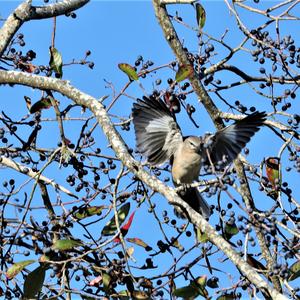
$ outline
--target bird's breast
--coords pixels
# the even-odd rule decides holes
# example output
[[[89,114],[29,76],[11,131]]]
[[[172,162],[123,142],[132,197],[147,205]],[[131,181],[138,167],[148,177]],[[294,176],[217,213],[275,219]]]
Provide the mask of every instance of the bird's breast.
[[[177,184],[191,183],[196,180],[197,180],[199,175],[201,163],[201,158],[198,154],[194,153],[182,153],[184,154],[175,155],[172,167],[172,175],[174,183]]]

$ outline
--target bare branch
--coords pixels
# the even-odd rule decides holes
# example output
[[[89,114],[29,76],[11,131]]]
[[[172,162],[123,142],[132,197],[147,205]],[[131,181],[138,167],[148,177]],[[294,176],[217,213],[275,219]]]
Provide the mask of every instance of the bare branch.
[[[56,183],[55,182],[55,181],[48,178],[33,171],[28,167],[20,164],[4,156],[0,156],[0,164],[15,170],[30,177],[34,179],[38,179],[40,181],[46,183],[44,184],[49,184],[53,186],[54,188],[59,190],[65,193],[71,197],[73,197],[77,199],[78,197],[64,187]]]
[[[122,163],[151,188],[165,197],[172,204],[183,207],[189,214],[190,219],[192,223],[206,233],[210,241],[213,243],[228,256],[246,277],[261,290],[269,294],[273,299],[280,300],[286,300],[287,298],[269,285],[252,267],[241,258],[239,254],[234,251],[232,247],[222,236],[218,235],[213,227],[198,213],[190,208],[188,204],[181,199],[172,188],[164,185],[160,180],[143,170],[142,166],[130,155],[123,140],[112,124],[103,105],[96,99],[84,93],[72,86],[68,82],[52,78],[48,78],[31,74],[13,71],[0,71],[0,83],[7,83],[23,85],[41,89],[48,89],[56,91],[69,98],[79,105],[82,105],[90,109],[96,117],[118,158],[122,161]]]
[[[2,56],[5,50],[9,44],[15,34],[23,24],[24,22],[36,19],[40,19],[49,18],[56,16],[63,15],[79,8],[83,6],[89,2],[89,0],[65,0],[61,2],[52,4],[46,6],[40,7],[31,6],[32,0],[27,0],[20,4],[15,10],[7,19],[0,30],[0,56]]]

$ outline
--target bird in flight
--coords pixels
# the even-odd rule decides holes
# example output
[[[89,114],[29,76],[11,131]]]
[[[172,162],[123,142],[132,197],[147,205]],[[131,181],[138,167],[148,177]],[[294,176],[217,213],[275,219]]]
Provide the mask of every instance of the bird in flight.
[[[266,118],[266,112],[255,112],[236,122],[220,130],[213,134],[207,134],[201,137],[195,136],[184,137],[174,115],[170,110],[162,99],[153,96],[149,97],[143,97],[143,100],[139,99],[133,104],[132,115],[135,132],[137,149],[147,160],[147,162],[154,166],[159,166],[169,160],[172,167],[171,171],[173,183],[177,187],[182,185],[185,187],[179,196],[190,205],[195,210],[208,219],[211,213],[210,207],[206,201],[201,195],[197,187],[189,187],[189,185],[198,179],[201,167],[209,168],[213,165],[216,171],[223,168],[235,159],[251,138],[260,128],[263,124]],[[174,210],[178,216],[184,217],[184,213],[178,208]]]

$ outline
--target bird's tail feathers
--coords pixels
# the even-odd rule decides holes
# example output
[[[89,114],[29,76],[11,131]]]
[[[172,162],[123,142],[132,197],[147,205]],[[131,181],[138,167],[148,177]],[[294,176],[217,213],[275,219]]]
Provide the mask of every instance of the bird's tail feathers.
[[[205,218],[207,219],[210,217],[211,213],[210,207],[197,188],[189,188],[182,193],[180,193],[180,197],[192,208],[199,213]],[[186,213],[179,207],[174,210],[176,216],[182,218],[186,218]]]

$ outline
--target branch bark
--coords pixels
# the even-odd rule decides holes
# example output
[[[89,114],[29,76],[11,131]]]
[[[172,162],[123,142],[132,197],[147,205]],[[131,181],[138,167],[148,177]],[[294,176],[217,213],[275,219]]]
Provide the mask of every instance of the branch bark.
[[[171,48],[175,54],[179,62],[179,65],[191,65],[186,52],[183,47],[168,14],[166,7],[158,0],[152,0],[152,1],[156,16],[163,31],[165,37]],[[189,78],[194,91],[197,96],[199,101],[203,104],[218,131],[224,127],[224,123],[220,117],[219,111],[212,99],[208,94],[199,78],[199,74],[194,70],[192,75]],[[246,205],[248,211],[255,210],[255,207],[242,162],[237,158],[234,163],[240,182],[243,200]],[[265,238],[259,228],[259,225],[250,213],[249,217],[254,225],[258,226],[254,226],[256,233],[262,252],[262,254],[267,263],[267,266],[270,270],[273,264],[273,259],[271,253],[266,245]],[[271,280],[277,290],[281,292],[281,285],[278,277],[272,275]]]
[[[88,108],[93,113],[117,156],[127,168],[131,171],[141,180],[153,190],[161,194],[172,204],[183,207],[189,214],[190,219],[192,223],[206,233],[210,241],[226,254],[246,277],[259,289],[269,294],[273,299],[280,300],[286,300],[287,298],[269,285],[252,267],[241,258],[239,254],[235,252],[231,246],[222,236],[218,235],[212,226],[199,214],[190,208],[187,203],[182,200],[173,189],[165,185],[154,176],[152,176],[145,171],[139,162],[135,161],[129,153],[125,143],[120,135],[115,129],[105,109],[101,103],[91,96],[82,92],[71,85],[66,81],[53,78],[49,78],[21,72],[13,71],[4,71],[0,70],[0,83],[5,84],[15,84],[27,86],[44,90],[49,89],[58,92],[72,100],[77,104]]]
[[[48,184],[61,191],[71,197],[78,199],[79,198],[70,191],[64,187],[56,183],[55,181],[48,178],[42,175],[36,175],[38,174],[28,167],[22,165],[4,156],[0,156],[0,165],[2,165],[8,167],[17,171],[23,174],[25,174],[33,179],[38,179],[38,181],[44,183],[44,184]]]
[[[23,24],[25,22],[32,20],[49,18],[65,14],[75,10],[83,6],[89,2],[89,0],[65,0],[61,2],[52,4],[45,6],[31,6],[32,0],[27,0],[20,4],[15,10],[7,19],[0,30],[0,57],[1,57],[15,34]]]

